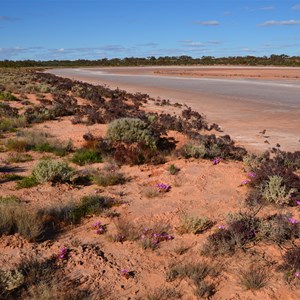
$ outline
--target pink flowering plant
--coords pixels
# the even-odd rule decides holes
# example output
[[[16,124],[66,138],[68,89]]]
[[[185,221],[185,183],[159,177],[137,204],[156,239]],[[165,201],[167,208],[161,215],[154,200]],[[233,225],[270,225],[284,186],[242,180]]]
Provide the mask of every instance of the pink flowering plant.
[[[144,249],[148,249],[155,250],[158,246],[159,243],[165,241],[169,241],[174,239],[174,237],[165,231],[161,231],[149,228],[145,227],[147,228],[144,228],[141,236],[140,237],[140,241],[143,248]]]
[[[250,184],[250,180],[248,179],[243,180],[240,184],[240,186],[244,186],[248,184],[249,182]]]
[[[99,234],[104,234],[106,231],[106,226],[99,221],[97,221],[93,226],[94,229],[96,234],[101,235]]]
[[[220,157],[216,157],[218,158],[213,159],[213,165],[216,165],[220,163],[221,162],[221,158]]]
[[[288,219],[288,223],[289,222],[292,224],[298,224],[299,222],[299,221],[293,218],[289,217]]]
[[[63,247],[59,250],[58,258],[63,259],[65,259],[66,258],[68,253],[68,250],[65,246]]]
[[[170,191],[171,187],[170,185],[163,183],[159,183],[157,184],[156,185],[157,189],[158,187],[159,192],[165,193],[169,191]]]
[[[130,271],[127,269],[122,269],[121,268],[120,273],[121,276],[126,278],[127,279],[128,279],[132,276],[134,276],[134,272]]]

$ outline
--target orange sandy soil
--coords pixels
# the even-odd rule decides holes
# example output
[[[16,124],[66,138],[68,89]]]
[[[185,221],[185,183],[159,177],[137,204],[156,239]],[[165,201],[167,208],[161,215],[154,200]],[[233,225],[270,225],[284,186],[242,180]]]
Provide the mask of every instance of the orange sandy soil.
[[[157,250],[143,250],[138,242],[113,243],[109,239],[109,235],[115,232],[114,220],[104,214],[99,217],[93,216],[88,217],[79,225],[68,228],[53,240],[40,243],[30,243],[17,234],[12,236],[1,236],[0,241],[0,265],[7,270],[27,257],[49,258],[52,254],[57,254],[62,246],[66,246],[70,251],[67,259],[63,260],[65,276],[80,282],[80,288],[95,289],[99,287],[105,291],[105,299],[147,299],[146,296],[161,287],[168,287],[182,292],[182,299],[188,300],[197,299],[194,295],[194,285],[187,279],[166,282],[165,275],[169,265],[176,262],[189,261],[193,263],[204,261],[216,266],[220,274],[210,280],[216,284],[216,293],[211,299],[251,300],[264,299],[300,299],[300,291],[285,283],[282,273],[275,271],[276,265],[282,261],[283,249],[277,246],[261,243],[245,252],[239,251],[232,257],[218,257],[211,259],[200,255],[200,249],[207,236],[217,230],[217,226],[225,223],[226,214],[245,209],[244,204],[247,187],[240,187],[241,181],[246,178],[246,171],[243,162],[222,162],[215,166],[208,160],[182,159],[170,157],[166,164],[157,166],[123,166],[121,170],[128,180],[125,184],[105,188],[94,185],[75,187],[66,184],[52,185],[47,183],[28,189],[17,190],[14,182],[5,182],[0,184],[0,196],[14,195],[20,198],[30,208],[44,207],[62,204],[71,199],[78,201],[82,196],[94,194],[110,196],[123,201],[124,205],[114,208],[122,216],[134,222],[141,223],[146,227],[156,223],[167,223],[171,225],[170,233],[174,236],[174,240],[161,242]],[[53,137],[63,141],[71,139],[77,148],[83,144],[82,134],[91,132],[99,136],[104,135],[106,130],[104,125],[87,126],[80,124],[73,125],[67,116],[58,121],[52,121],[33,126],[32,130],[41,130],[51,133]],[[247,291],[239,284],[238,277],[240,270],[248,268],[251,263],[264,266],[269,272],[269,279],[266,287],[257,292]],[[194,216],[210,217],[215,223],[214,227],[200,235],[188,234],[178,235],[176,228],[183,213]],[[170,192],[148,199],[144,194],[144,188],[161,182],[172,185]],[[34,161],[9,165],[18,168],[17,174],[28,175],[42,154],[33,152]],[[93,225],[97,220],[107,224],[107,233],[100,235],[94,233]],[[170,175],[168,168],[171,163],[181,168],[177,175]],[[123,268],[134,272],[134,276],[126,278],[119,273]],[[272,207],[266,207],[260,213],[261,217],[275,211]],[[299,209],[289,208],[295,218],[300,218]],[[188,248],[184,254],[176,254],[176,249],[183,246]],[[1,163],[6,161],[9,152],[1,153]],[[184,137],[176,135],[179,145],[184,142]],[[101,163],[87,166],[93,168],[102,167]],[[8,134],[3,142],[13,134]],[[78,169],[84,168],[72,165]]]

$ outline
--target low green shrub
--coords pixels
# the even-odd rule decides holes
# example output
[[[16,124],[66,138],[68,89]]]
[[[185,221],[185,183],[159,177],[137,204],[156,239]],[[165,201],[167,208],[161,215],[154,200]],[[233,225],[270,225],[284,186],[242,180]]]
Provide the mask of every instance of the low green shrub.
[[[197,278],[201,280],[203,279],[210,274],[211,270],[211,268],[208,264],[204,263],[177,263],[179,264],[174,264],[170,266],[166,275],[167,282],[168,281],[173,281],[178,278],[182,278],[186,277],[193,278]]]
[[[132,221],[127,218],[123,217],[120,217],[116,219],[115,218],[114,222],[116,229],[116,234],[115,234],[111,236],[112,241],[116,242],[133,241],[137,240],[140,236],[141,233],[140,226],[136,226]]]
[[[171,265],[168,270],[166,276],[166,281],[173,281],[177,279],[190,278],[188,279],[192,280],[195,286],[195,296],[203,298],[209,298],[215,294],[216,290],[214,283],[208,283],[206,280],[207,277],[216,277],[217,273],[215,269],[211,266],[204,262],[201,263],[180,263]]]
[[[28,144],[27,144],[25,140],[19,139],[9,139],[6,143],[6,147],[9,151],[24,152],[29,150]]]
[[[9,92],[7,91],[0,91],[0,100],[13,101],[17,101],[18,99],[18,98]]]
[[[129,144],[143,142],[152,149],[156,149],[156,143],[151,131],[149,129],[147,124],[141,120],[136,118],[121,118],[115,120],[109,124],[107,132],[107,138],[114,142],[123,142]]]
[[[175,289],[163,287],[155,289],[153,292],[149,292],[143,299],[150,300],[168,300],[181,299],[183,294]],[[139,300],[141,300],[140,298]]]
[[[249,269],[243,268],[239,271],[239,276],[238,274],[239,279],[239,283],[247,290],[258,290],[266,286],[267,282],[268,282],[268,278],[266,270],[260,266],[251,265]]]
[[[26,119],[24,116],[19,116],[21,117],[14,117],[4,118],[0,119],[0,131],[6,132],[7,131],[14,131],[19,128],[25,128],[27,124]]]
[[[261,155],[250,154],[246,154],[243,158],[243,161],[246,166],[250,168],[250,170],[254,170],[258,168],[264,163],[267,161],[269,154],[267,153],[265,153]]]
[[[36,179],[37,182],[42,183],[47,181],[51,181],[53,183],[62,182],[66,182],[70,181],[71,178],[74,173],[73,169],[65,162],[63,161],[50,159],[48,158],[49,159],[44,159],[40,161],[39,162],[34,168],[32,172],[32,176]]]
[[[16,204],[20,203],[20,201],[18,197],[14,196],[0,196],[0,205],[7,204]]]
[[[170,174],[173,175],[177,174],[180,170],[180,169],[173,164],[171,164],[168,169]]]
[[[228,254],[228,255],[232,255],[237,249],[244,248],[246,244],[255,238],[258,232],[259,228],[260,220],[256,217],[250,214],[244,213],[237,213],[239,214],[230,215],[227,222],[227,226],[220,227],[218,231],[208,236],[206,241],[202,247],[201,252],[204,255],[208,255],[212,256]]]
[[[17,182],[17,189],[30,188],[35,186],[39,184],[39,183],[35,177],[33,176],[26,176],[28,177],[24,177]]]
[[[181,154],[186,158],[204,158],[207,154],[207,150],[204,144],[193,142],[189,142],[183,146],[181,150]]]
[[[34,160],[33,159],[33,158],[30,154],[24,153],[26,154],[20,153],[16,152],[18,153],[9,153],[8,156],[8,162],[13,163],[20,163],[30,161]]]
[[[204,218],[189,216],[184,216],[181,220],[181,222],[177,230],[180,234],[190,233],[197,234],[201,233],[210,228],[213,226],[213,221],[212,221],[208,218],[204,217]]]
[[[289,214],[276,214],[271,216],[270,216],[261,222],[259,228],[259,233],[262,239],[264,240],[273,242],[277,244],[281,244],[289,240],[292,240],[300,237],[300,223],[296,220],[292,218]]]
[[[105,197],[101,196],[94,195],[92,196],[86,196],[81,199],[80,203],[79,203],[72,208],[70,212],[70,219],[71,219],[73,223],[79,223],[82,218],[88,215],[99,214],[105,210],[108,209],[117,204],[117,202],[110,198]]]
[[[46,133],[40,131],[36,132],[30,131],[25,131],[27,132],[22,132],[18,134],[19,138],[10,139],[7,141],[6,146],[9,150],[13,150],[18,152],[22,152],[30,150],[41,152],[48,152],[53,153],[59,156],[64,156],[72,151],[73,146],[71,140],[67,143],[63,143],[57,140],[49,139],[50,136]]]
[[[7,174],[0,175],[0,183],[13,181],[17,181],[22,179],[24,177],[13,173],[9,173]]]
[[[74,153],[72,158],[72,162],[81,166],[86,165],[84,164],[89,164],[102,162],[102,158],[100,153],[99,152],[99,151],[91,149],[81,149],[79,150],[78,150]]]
[[[104,187],[113,185],[122,184],[126,181],[125,180],[124,174],[119,172],[117,166],[108,164],[110,165],[106,165],[103,169],[93,173],[92,175],[92,179],[94,183],[100,186],[104,186]]]
[[[14,200],[5,199],[7,200],[0,202],[0,234],[4,234],[7,235],[17,233],[21,234],[22,236],[31,241],[34,241],[40,237],[43,231],[43,224],[41,220],[38,216],[36,212],[28,211],[19,203]]]
[[[296,192],[297,192],[297,188],[293,188],[289,189],[284,185],[282,176],[275,175],[273,176],[269,176],[269,178],[267,182],[262,186],[262,194],[265,199],[269,202],[274,203],[278,205],[282,205],[289,204],[291,200],[291,195]]]
[[[279,267],[282,269],[286,271],[288,271],[295,276],[297,272],[298,274],[299,275],[295,277],[299,277],[300,275],[300,247],[298,246],[296,246],[292,248],[287,250],[284,254],[283,257],[283,264]]]
[[[151,186],[145,186],[147,187],[143,187],[142,192],[143,195],[148,198],[152,198],[156,197],[160,195],[159,189],[157,187]]]

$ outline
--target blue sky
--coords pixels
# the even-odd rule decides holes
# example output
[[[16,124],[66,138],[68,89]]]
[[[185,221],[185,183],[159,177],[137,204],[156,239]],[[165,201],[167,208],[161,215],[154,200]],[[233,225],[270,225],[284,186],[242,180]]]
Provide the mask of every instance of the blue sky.
[[[286,0],[168,0],[0,0],[0,60],[9,59],[15,60],[30,59],[41,60],[64,59],[90,59],[136,57],[189,55],[193,57],[212,56],[218,57],[223,56],[251,55],[260,56],[274,54],[300,55],[300,1]]]

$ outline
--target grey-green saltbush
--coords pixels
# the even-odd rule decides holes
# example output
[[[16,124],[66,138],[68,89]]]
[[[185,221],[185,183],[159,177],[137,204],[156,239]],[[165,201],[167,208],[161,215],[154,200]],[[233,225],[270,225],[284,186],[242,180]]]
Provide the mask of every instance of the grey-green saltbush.
[[[206,156],[207,152],[205,145],[199,143],[194,143],[190,142],[183,146],[182,150],[182,154],[187,158],[193,157],[194,158],[203,158]]]
[[[141,120],[137,118],[120,118],[110,123],[108,128],[107,135],[108,139],[114,142],[134,143],[143,142],[152,149],[156,149],[155,139],[149,129],[147,124]]]
[[[283,178],[280,176],[275,175],[273,176],[269,176],[269,180],[267,182],[263,187],[262,185],[262,193],[265,198],[270,202],[280,205],[288,204],[290,201],[290,195],[298,190],[293,188],[291,189],[289,191],[283,183]]]
[[[47,181],[56,182],[66,182],[70,180],[72,175],[73,175],[73,169],[65,162],[59,160],[47,159],[43,159],[36,165],[32,173],[32,176],[38,181],[36,182],[42,183]]]

